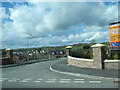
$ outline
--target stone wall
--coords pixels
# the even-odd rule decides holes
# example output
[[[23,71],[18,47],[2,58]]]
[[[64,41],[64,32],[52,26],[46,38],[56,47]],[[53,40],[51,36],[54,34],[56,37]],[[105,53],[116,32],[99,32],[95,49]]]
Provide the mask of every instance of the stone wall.
[[[77,58],[69,56],[68,57],[68,64],[71,65],[80,67],[93,68],[93,59],[87,59],[81,58]]]
[[[8,57],[3,57],[5,58],[0,58],[0,65],[6,65],[11,63]]]
[[[120,69],[119,67],[120,63],[120,60],[106,60],[104,61],[105,69]]]
[[[79,58],[72,57],[70,56],[70,52],[71,48],[67,48],[66,52],[67,51],[69,50],[68,55],[68,64],[71,65],[81,67],[89,68],[102,69],[120,69],[119,67],[120,61],[120,60],[105,60],[106,56],[106,54],[105,47],[106,49],[105,45],[101,44],[96,44],[92,46],[93,50],[93,59],[89,59]]]
[[[68,61],[68,65],[71,65],[79,67],[89,68],[93,68],[97,69],[93,59],[77,58],[69,56],[68,57],[67,61],[68,59],[67,63]],[[119,67],[120,63],[120,60],[105,60],[103,66],[104,64],[104,69],[120,69]]]

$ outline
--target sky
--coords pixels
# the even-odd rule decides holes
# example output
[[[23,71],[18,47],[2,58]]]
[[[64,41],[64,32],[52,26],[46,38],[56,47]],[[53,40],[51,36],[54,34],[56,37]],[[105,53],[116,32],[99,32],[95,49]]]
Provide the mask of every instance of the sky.
[[[93,41],[97,42],[95,43],[109,42],[109,23],[116,21],[118,21],[118,3],[114,2],[38,2],[30,1],[32,2],[27,1],[29,2],[2,2],[2,4],[0,7],[0,18],[2,22],[0,22],[0,31],[1,29],[0,35],[0,39],[1,43],[0,48],[12,48],[10,49],[19,48],[30,48],[46,46],[56,46],[69,45],[79,43],[89,43]]]

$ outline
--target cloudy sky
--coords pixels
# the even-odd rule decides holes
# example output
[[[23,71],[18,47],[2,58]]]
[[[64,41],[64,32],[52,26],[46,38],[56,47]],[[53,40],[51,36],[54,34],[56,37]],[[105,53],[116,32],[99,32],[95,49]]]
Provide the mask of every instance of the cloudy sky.
[[[93,41],[93,40],[97,42],[104,42],[109,41],[109,33],[108,24],[110,23],[118,20],[118,3],[112,2],[48,2],[19,2],[2,2],[2,6],[0,8],[0,14],[3,13],[0,16],[0,20],[1,18],[2,22],[0,22],[0,29],[2,30],[0,33],[1,37],[0,38],[0,42],[1,40],[3,46],[4,47],[0,46],[2,48],[24,48],[28,47],[28,43],[30,48],[31,47],[51,46],[68,45],[78,43],[87,43]]]

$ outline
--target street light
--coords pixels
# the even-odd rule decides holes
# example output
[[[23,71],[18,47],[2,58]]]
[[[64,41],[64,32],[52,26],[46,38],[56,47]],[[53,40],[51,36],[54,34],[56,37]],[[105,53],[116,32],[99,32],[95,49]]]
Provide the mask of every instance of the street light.
[[[6,47],[5,48],[7,41],[2,41],[2,46],[4,50]]]
[[[32,37],[32,34],[28,33],[27,36],[27,53],[28,57],[27,60],[29,60],[29,49],[28,51],[29,47],[29,38]]]

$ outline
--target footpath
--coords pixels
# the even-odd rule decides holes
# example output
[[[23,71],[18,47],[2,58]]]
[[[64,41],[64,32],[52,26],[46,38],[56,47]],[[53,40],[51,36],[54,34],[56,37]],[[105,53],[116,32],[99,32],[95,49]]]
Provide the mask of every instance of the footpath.
[[[5,68],[17,66],[25,65],[34,63],[47,61],[53,60],[55,59],[40,59],[42,60],[39,59],[37,60],[30,60],[22,62],[18,62],[14,64],[4,65],[0,65],[0,68]]]
[[[118,82],[119,78],[119,76],[118,78],[120,70],[112,69],[101,69],[103,70],[98,69],[84,68],[74,66],[70,65],[67,64],[67,60],[66,60],[64,61],[63,61],[56,63],[51,66],[50,65],[50,70],[52,70],[52,71],[64,74],[76,76],[89,78],[98,79],[106,79],[117,80]]]

